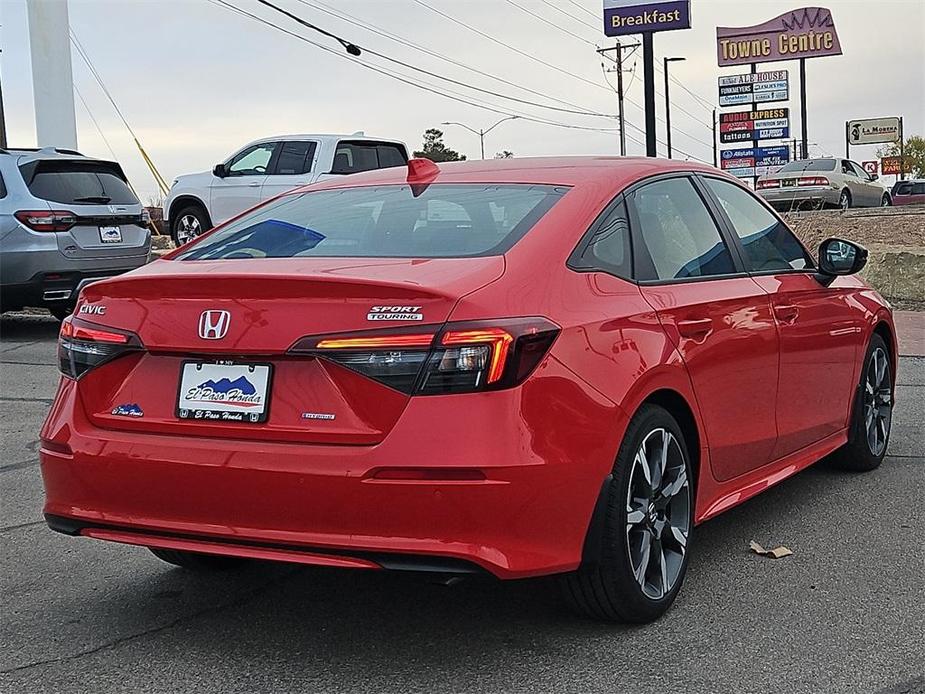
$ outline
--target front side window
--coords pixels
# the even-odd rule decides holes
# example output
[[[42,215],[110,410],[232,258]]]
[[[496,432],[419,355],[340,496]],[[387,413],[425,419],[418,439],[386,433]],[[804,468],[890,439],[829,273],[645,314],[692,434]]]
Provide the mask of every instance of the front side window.
[[[639,231],[655,273],[654,279],[663,280],[681,279],[733,273],[735,269],[731,255],[722,238],[717,226],[691,181],[686,178],[672,178],[644,185],[634,192],[632,199],[640,227]],[[637,273],[643,264],[637,264]]]
[[[276,146],[276,143],[263,143],[246,149],[234,157],[227,167],[228,174],[233,176],[252,175],[261,175],[266,174],[268,165],[271,157]]]
[[[913,187],[911,183],[903,183],[898,185],[896,189],[894,194],[898,196],[912,195]],[[925,185],[922,186],[925,188]]]
[[[803,248],[785,224],[773,214],[748,191],[735,184],[715,178],[704,178],[705,182],[719,201],[741,241],[746,254],[750,270],[758,272],[809,268],[811,264]]]
[[[857,173],[852,166],[850,161],[846,160],[842,160],[842,173],[848,176],[857,177]]]
[[[518,184],[432,184],[416,196],[408,185],[368,186],[290,194],[259,207],[212,234],[190,244],[177,259],[184,260],[309,257],[401,257],[420,258],[489,256],[507,252],[567,192],[567,188],[544,185]]]
[[[316,145],[313,141],[289,141],[281,144],[275,168],[273,175],[296,175],[311,172]]]

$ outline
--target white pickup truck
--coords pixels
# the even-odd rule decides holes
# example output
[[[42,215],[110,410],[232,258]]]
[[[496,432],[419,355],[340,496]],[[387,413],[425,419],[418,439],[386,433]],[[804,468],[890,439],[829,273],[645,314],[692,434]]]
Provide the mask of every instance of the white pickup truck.
[[[408,158],[407,147],[399,141],[367,137],[361,132],[350,135],[288,135],[261,139],[248,144],[208,172],[181,175],[175,179],[163,205],[164,220],[175,242],[180,246],[216,225],[265,200],[285,191],[326,178],[383,168],[406,165]]]

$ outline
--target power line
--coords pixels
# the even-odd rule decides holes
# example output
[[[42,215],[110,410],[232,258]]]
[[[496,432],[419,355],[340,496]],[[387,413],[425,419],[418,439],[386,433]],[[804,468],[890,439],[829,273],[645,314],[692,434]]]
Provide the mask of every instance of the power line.
[[[565,10],[548,0],[540,0],[544,4],[579,23],[596,31],[600,30],[600,26],[591,25],[585,20],[565,11]]]
[[[101,138],[115,161],[118,158],[90,108],[79,89],[75,83],[74,88],[75,92],[83,105],[90,119],[96,128]]]
[[[494,37],[432,6],[423,0],[413,0],[414,2],[451,21],[493,42],[543,65],[549,67],[581,81],[601,89],[611,91],[608,85],[591,81],[543,60]],[[675,131],[711,149],[713,145],[685,131],[676,128]],[[626,124],[644,135],[644,130],[627,119]],[[626,100],[638,108],[643,108],[638,102],[627,96]],[[515,3],[511,3],[516,7],[532,15],[529,11]],[[663,123],[665,118],[658,118]],[[662,141],[658,140],[662,145],[666,144]],[[708,126],[712,129],[712,125]]]
[[[231,4],[223,0],[206,0],[213,4],[218,5],[278,30],[329,53],[348,60],[370,70],[397,80],[414,87],[468,105],[502,115],[518,115],[521,119],[541,124],[571,129],[607,133],[615,132],[616,128],[601,128],[558,122],[511,110],[503,110],[485,102],[473,101],[471,97],[467,97],[443,88],[439,89],[425,83],[416,81],[390,70],[361,61],[351,55],[347,55],[323,45]]]
[[[562,68],[554,64],[545,61],[527,52],[510,45],[484,32],[453,17],[421,0],[413,0],[413,1],[431,11],[483,37],[516,53],[541,64],[549,68],[600,89],[607,89],[607,87],[597,82],[592,81]]]
[[[541,16],[532,12],[513,0],[504,0],[509,4],[519,9],[533,18],[546,24],[566,34],[579,40],[596,48],[597,44]],[[554,5],[554,9],[558,9]]]
[[[589,10],[580,3],[575,0],[567,0],[569,3],[583,11],[587,14],[596,19],[601,19],[599,16]]]
[[[579,105],[527,87],[459,61],[395,34],[340,10],[336,10],[316,0],[298,0],[303,4],[341,20],[345,21],[396,42],[422,52],[437,59],[467,70],[509,86],[537,96],[546,98],[557,103],[590,113],[594,112]]]

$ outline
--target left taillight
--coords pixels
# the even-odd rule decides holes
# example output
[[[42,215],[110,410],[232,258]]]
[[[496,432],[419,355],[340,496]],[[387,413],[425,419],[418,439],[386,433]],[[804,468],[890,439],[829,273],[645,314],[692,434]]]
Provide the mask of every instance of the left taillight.
[[[499,320],[459,322],[438,326],[425,326],[339,335],[302,338],[291,348],[290,353],[309,355],[328,359],[409,395],[447,394],[493,390],[516,386],[524,381],[547,353],[559,332],[558,326],[543,318],[530,317]]]
[[[58,210],[22,210],[14,213],[15,218],[22,224],[35,231],[59,232],[70,230],[77,222],[77,217],[73,212]]]
[[[126,353],[141,350],[143,346],[140,340],[135,334],[117,329],[98,325],[75,318],[71,315],[62,322],[59,336],[58,349],[59,367],[62,374],[76,379],[96,367]]]

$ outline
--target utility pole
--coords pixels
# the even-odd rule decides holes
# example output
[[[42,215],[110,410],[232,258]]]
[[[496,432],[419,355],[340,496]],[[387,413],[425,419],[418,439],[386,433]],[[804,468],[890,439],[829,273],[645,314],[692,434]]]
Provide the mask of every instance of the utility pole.
[[[618,118],[620,137],[620,153],[622,157],[626,155],[625,117],[624,104],[624,86],[623,82],[624,62],[623,51],[628,50],[630,54],[641,45],[637,43],[623,45],[618,39],[615,46],[611,48],[597,49],[597,52],[603,56],[612,51],[615,51],[616,57],[614,60],[616,66],[617,80],[618,112]]]

